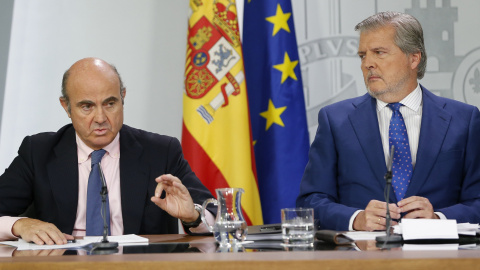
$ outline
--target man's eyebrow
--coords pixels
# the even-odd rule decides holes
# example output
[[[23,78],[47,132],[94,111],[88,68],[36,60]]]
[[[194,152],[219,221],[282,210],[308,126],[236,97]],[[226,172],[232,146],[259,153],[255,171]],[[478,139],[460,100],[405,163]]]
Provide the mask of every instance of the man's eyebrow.
[[[86,104],[90,105],[94,105],[95,103],[93,101],[89,100],[82,100],[76,103],[77,106],[87,105]]]
[[[114,101],[118,101],[119,100],[118,98],[114,96],[111,96],[109,97],[102,102],[102,103],[106,103]]]
[[[389,49],[385,47],[383,47],[379,46],[381,47],[376,47],[369,49],[368,50],[369,51],[380,51],[378,50],[385,51],[389,51]],[[364,54],[365,54],[367,50],[363,50],[362,51],[358,51],[357,54],[357,55]]]
[[[373,51],[383,50],[384,51],[389,50],[385,47],[377,47],[370,49]]]

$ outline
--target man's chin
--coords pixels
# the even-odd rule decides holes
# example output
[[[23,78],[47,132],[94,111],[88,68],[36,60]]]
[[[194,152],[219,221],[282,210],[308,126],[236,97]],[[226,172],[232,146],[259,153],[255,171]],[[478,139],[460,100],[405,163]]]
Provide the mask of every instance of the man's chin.
[[[96,149],[101,149],[105,147],[111,143],[114,139],[116,137],[112,136],[111,137],[111,133],[107,133],[107,134],[100,136],[95,136],[95,137],[92,141],[92,145],[95,146]]]
[[[386,93],[388,91],[384,89],[380,89],[371,87],[367,87],[367,91],[372,97],[377,98],[382,95]]]

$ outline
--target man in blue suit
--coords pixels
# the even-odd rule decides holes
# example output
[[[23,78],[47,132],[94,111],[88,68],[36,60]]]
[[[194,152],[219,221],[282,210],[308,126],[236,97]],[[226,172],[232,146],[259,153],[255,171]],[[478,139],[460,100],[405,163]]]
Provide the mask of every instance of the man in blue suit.
[[[387,160],[393,155],[393,180],[389,206],[393,219],[408,218],[455,219],[459,222],[480,223],[480,114],[478,108],[456,101],[436,96],[416,81],[423,77],[426,67],[426,56],[421,25],[415,18],[407,14],[392,12],[382,12],[366,19],[357,25],[355,30],[360,32],[358,54],[361,60],[361,67],[368,93],[363,96],[339,102],[322,108],[318,116],[318,129],[310,150],[309,159],[301,184],[297,207],[314,207],[317,222],[321,229],[348,230],[386,230],[386,203],[384,197],[385,180],[384,176],[387,171]],[[395,153],[390,153],[391,144],[395,145]],[[401,138],[401,145],[395,142]]]

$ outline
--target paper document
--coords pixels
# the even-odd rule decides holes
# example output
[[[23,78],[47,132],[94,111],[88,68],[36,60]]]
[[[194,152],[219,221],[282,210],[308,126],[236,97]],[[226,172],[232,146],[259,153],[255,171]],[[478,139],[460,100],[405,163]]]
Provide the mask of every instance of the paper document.
[[[346,236],[354,240],[354,241],[363,240],[376,240],[374,239],[378,236],[383,236],[385,235],[385,231],[368,232],[369,231],[349,231],[343,234],[347,235]]]
[[[68,243],[64,245],[38,245],[33,243],[27,242],[22,239],[17,240],[19,241],[8,241],[0,242],[0,244],[2,244],[17,247],[17,250],[35,250],[56,249],[73,249],[80,248],[87,245],[91,243],[91,242],[79,239],[74,243]]]
[[[132,245],[140,245],[144,244],[147,245],[149,241],[148,238],[142,237],[134,234],[130,234],[128,235],[110,236],[108,237],[108,241],[113,242],[119,242],[117,243],[121,246]],[[94,242],[98,242],[102,241],[103,237],[101,236],[86,236],[83,241],[87,241],[92,243]]]
[[[79,249],[85,247],[89,244],[102,241],[103,237],[99,236],[92,237],[84,237],[84,239],[77,239],[75,243],[70,243],[63,245],[39,245],[32,243],[27,242],[20,238],[18,241],[8,241],[0,242],[2,244],[17,247],[17,250],[34,250],[57,249]],[[108,240],[112,242],[118,242],[120,246],[131,245],[148,245],[148,238],[141,237],[133,234],[128,235],[114,236],[109,236]]]
[[[479,230],[479,224],[463,223],[459,223],[461,224],[457,224],[457,226],[458,234],[463,235],[475,236],[476,234]]]
[[[402,234],[404,240],[432,239],[459,239],[457,227],[456,220],[428,219],[403,219],[399,225],[394,226],[394,233]]]

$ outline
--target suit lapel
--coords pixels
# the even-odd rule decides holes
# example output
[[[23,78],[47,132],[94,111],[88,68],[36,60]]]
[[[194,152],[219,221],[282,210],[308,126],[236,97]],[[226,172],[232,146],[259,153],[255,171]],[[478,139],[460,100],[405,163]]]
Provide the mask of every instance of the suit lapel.
[[[450,123],[451,115],[443,109],[444,104],[439,101],[436,96],[424,88],[422,86],[423,98],[423,107],[420,136],[416,162],[410,185],[407,190],[405,197],[416,195],[428,177],[440,151]]]
[[[47,172],[51,187],[52,193],[59,211],[53,211],[51,212],[62,216],[54,216],[52,217],[63,225],[58,227],[68,228],[70,234],[72,232],[76,217],[78,202],[78,159],[74,128],[71,125],[65,132],[53,150],[53,156],[50,161],[47,161]]]
[[[132,129],[124,124],[120,132],[120,174],[121,194],[122,214],[125,234],[132,233],[139,233],[144,210],[147,198],[149,200],[151,199],[147,197],[148,181],[148,170],[147,163],[142,160],[143,148],[132,133]]]
[[[350,121],[356,136],[367,159],[378,183],[383,189],[385,186],[384,175],[386,171],[386,167],[382,145],[379,129],[376,108],[376,100],[368,94],[365,94],[364,98],[353,104],[357,108],[349,116]],[[353,160],[356,157],[352,157]]]

